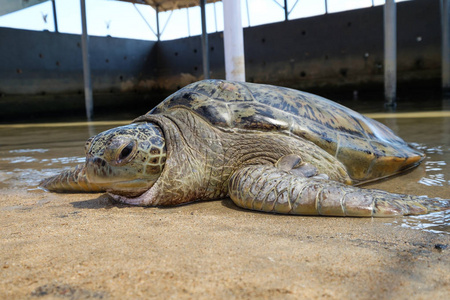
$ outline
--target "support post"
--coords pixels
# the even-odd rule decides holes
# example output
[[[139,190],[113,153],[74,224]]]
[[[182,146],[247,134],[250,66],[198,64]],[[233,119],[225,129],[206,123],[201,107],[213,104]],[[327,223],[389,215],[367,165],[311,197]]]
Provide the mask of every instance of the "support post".
[[[209,79],[210,70],[209,53],[209,47],[207,30],[206,25],[206,0],[200,0],[201,13],[202,35],[201,39],[202,43],[202,49],[203,69],[204,79]]]
[[[385,98],[387,106],[395,106],[396,102],[397,74],[396,75],[397,69],[397,49],[396,41],[397,37],[396,30],[396,4],[394,0],[386,0],[384,8],[384,76]]]
[[[86,13],[86,5],[85,0],[80,0],[81,7],[82,29],[81,44],[82,48],[83,66],[84,81],[85,99],[85,103],[87,119],[88,121],[92,121],[93,113],[93,101],[91,81],[90,67],[89,56],[89,44],[87,28]]]
[[[56,9],[56,5],[55,1],[57,0],[52,0],[52,4],[53,16],[54,22],[55,32],[59,32],[58,28],[57,17]]]
[[[226,79],[228,80],[245,82],[245,65],[244,48],[243,31],[241,17],[241,9],[239,0],[223,0],[224,20],[224,41],[225,63]]]
[[[287,0],[284,0],[284,7],[285,21],[288,21],[288,17],[289,13],[287,4]]]
[[[157,35],[157,40],[160,41],[160,32],[159,17],[159,6],[156,6],[156,19]]]
[[[450,0],[441,0],[441,24],[442,28],[441,33],[442,31],[442,89],[444,94],[450,94]]]

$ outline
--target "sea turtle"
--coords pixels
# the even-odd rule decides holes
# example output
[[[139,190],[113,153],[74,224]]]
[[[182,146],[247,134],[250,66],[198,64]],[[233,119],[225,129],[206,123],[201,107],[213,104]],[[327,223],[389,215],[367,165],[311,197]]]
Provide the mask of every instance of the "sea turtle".
[[[176,205],[193,201],[220,199],[228,196],[240,207],[269,212],[292,214],[345,216],[385,216],[417,214],[450,209],[450,200],[394,194],[379,190],[358,188],[354,185],[393,175],[416,166],[423,160],[424,155],[411,147],[384,125],[336,103],[318,96],[296,90],[268,85],[217,80],[205,80],[188,85],[176,92],[146,114],[134,120],[132,124],[111,129],[90,138],[85,145],[86,163],[43,181],[40,185],[51,192],[107,192],[116,200],[133,205],[154,206]]]

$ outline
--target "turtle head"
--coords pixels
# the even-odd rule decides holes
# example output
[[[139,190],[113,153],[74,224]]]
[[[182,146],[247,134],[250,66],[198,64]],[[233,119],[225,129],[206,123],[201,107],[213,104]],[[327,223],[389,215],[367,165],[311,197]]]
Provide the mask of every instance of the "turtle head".
[[[164,167],[166,159],[166,153],[165,140],[162,131],[156,124],[143,122],[119,127],[108,130],[90,138],[86,143],[85,147],[86,157],[86,177],[89,182],[102,186],[110,193],[130,197],[137,197],[152,187],[159,177]]]

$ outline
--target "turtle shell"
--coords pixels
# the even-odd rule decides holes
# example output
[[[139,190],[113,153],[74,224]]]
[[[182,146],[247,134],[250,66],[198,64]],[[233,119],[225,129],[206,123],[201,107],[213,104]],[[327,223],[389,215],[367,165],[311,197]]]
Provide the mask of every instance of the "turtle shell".
[[[417,165],[424,157],[422,153],[410,147],[407,143],[397,136],[386,126],[332,101],[316,95],[287,88],[268,85],[225,81],[221,80],[205,80],[188,85],[170,96],[147,114],[157,114],[180,108],[185,108],[193,111],[208,121],[214,126],[226,130],[246,130],[273,131],[311,141],[335,157],[345,165],[350,177],[357,182],[368,181],[392,175]]]

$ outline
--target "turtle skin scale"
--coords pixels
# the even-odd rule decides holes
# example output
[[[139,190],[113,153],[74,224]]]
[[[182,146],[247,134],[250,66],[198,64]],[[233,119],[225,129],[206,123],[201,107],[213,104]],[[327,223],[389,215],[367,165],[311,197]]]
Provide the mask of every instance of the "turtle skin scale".
[[[48,190],[58,192],[108,192],[115,200],[136,205],[174,205],[200,200],[211,200],[229,197],[240,207],[269,212],[292,214],[345,216],[385,216],[419,214],[450,209],[450,200],[388,193],[383,191],[358,188],[354,185],[394,175],[418,165],[425,156],[411,147],[384,125],[327,99],[300,91],[275,86],[214,80],[204,80],[187,86],[172,95],[146,114],[134,120],[132,124],[108,130],[89,139],[86,145],[86,163],[43,181],[40,186]]]

